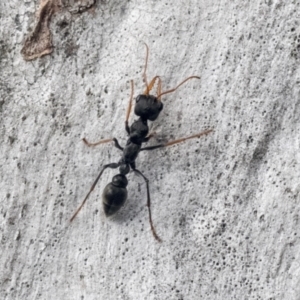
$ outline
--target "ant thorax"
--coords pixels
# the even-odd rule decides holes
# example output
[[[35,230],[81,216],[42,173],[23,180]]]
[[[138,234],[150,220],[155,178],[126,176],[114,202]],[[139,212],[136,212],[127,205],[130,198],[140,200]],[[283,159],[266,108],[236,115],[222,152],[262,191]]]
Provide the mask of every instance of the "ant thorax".
[[[132,142],[138,144],[140,144],[144,142],[144,140],[148,134],[149,130],[148,124],[146,119],[138,118],[140,119],[135,120],[130,127],[130,132],[129,137]]]

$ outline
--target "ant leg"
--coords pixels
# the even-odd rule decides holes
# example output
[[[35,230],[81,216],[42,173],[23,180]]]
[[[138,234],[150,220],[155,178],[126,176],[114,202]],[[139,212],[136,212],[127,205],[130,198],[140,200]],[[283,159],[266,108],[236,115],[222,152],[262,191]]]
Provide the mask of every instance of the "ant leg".
[[[148,136],[144,138],[143,143],[144,141],[144,143],[149,141],[152,137],[156,135],[156,132],[150,132],[152,133],[148,134]]]
[[[143,75],[143,79],[146,85],[147,91],[148,89],[148,83],[146,73],[147,69],[148,59],[149,49],[147,44],[145,43],[144,43],[146,47],[146,51],[145,66]]]
[[[163,242],[157,234],[153,225],[151,213],[151,203],[150,196],[149,185],[149,181],[140,171],[135,168],[135,163],[131,164],[131,168],[137,173],[141,176],[142,176],[146,183],[147,195],[147,204],[149,215],[149,220],[152,233],[154,237],[158,242]]]
[[[200,79],[200,77],[196,76],[191,76],[187,78],[179,84],[174,88],[166,91],[159,94],[158,94],[157,98],[160,98],[162,95],[174,92],[174,91],[182,85],[187,81],[194,78],[196,79]]]
[[[114,144],[115,142],[115,147],[122,151],[123,151],[124,148],[120,146],[117,139],[115,138],[113,138]]]
[[[164,145],[166,148],[166,146],[170,146],[187,140],[190,139],[194,138],[198,138],[209,133],[213,131],[213,129],[209,129],[207,130],[206,130],[200,133],[184,138],[179,139],[169,142]]]
[[[109,142],[113,141],[113,139],[104,139],[97,142],[95,143],[91,143],[89,142],[84,138],[82,139],[86,146],[87,145],[89,147],[96,146],[100,144],[108,143]]]
[[[183,138],[168,142],[169,143],[154,145],[156,146],[151,146],[139,149],[141,150],[139,151],[148,150],[153,150],[159,148],[170,146],[187,140],[189,139],[198,138],[209,133],[213,131],[213,129],[209,129],[200,133],[184,138]]]
[[[128,134],[129,136],[130,132],[129,125],[128,126],[128,121],[130,114],[132,106],[132,102],[134,91],[134,83],[132,79],[131,81],[131,94],[127,109],[125,123],[125,127],[126,131]]]
[[[86,196],[82,203],[75,212],[70,220],[70,222],[72,222],[82,208],[85,203],[87,200],[89,196],[94,189],[101,176],[106,168],[115,168],[119,167],[119,164],[117,163],[109,163],[111,164],[104,165],[103,169],[100,172],[90,189],[90,190]]]
[[[114,143],[116,148],[121,149],[119,150],[123,151],[123,147],[121,147],[116,138],[108,139],[101,140],[98,142],[94,143],[90,143],[84,138],[83,137],[83,142],[88,146],[90,147],[100,145],[98,144],[102,144],[113,141]]]

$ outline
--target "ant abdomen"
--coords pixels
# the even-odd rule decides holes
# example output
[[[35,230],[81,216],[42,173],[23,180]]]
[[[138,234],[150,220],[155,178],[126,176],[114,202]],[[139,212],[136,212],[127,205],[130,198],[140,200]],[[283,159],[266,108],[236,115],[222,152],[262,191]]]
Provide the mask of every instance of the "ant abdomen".
[[[104,212],[106,216],[110,216],[116,213],[124,204],[127,198],[127,191],[126,187],[128,183],[127,179],[124,175],[120,174],[113,176],[112,182],[107,185],[104,190],[102,195]]]
[[[152,121],[156,120],[160,112],[162,111],[163,107],[163,103],[156,98],[155,96],[142,94],[143,95],[139,95],[136,99],[136,103],[134,111],[136,115],[141,117],[143,119]]]

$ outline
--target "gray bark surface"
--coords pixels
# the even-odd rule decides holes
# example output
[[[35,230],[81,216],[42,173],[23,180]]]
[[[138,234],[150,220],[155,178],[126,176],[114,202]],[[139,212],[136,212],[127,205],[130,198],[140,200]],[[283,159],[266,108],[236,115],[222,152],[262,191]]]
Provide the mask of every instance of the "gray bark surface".
[[[26,37],[32,32],[37,21],[38,1],[1,1],[0,8],[0,94],[1,145],[0,162],[1,169],[0,194],[0,299],[69,299],[176,300],[279,299],[300,300],[300,229],[299,225],[300,203],[300,151],[300,101],[299,97],[300,75],[300,9],[298,1],[261,0],[187,1],[100,1],[92,8],[78,13],[80,5],[74,4],[75,9],[66,6],[52,15],[50,23],[53,51],[49,54],[30,61],[24,60],[21,53]],[[106,219],[102,209],[101,193],[117,170],[107,170],[76,219],[70,224],[70,218],[85,196],[104,164],[118,161],[121,154],[111,143],[89,149],[82,141],[83,136],[90,141],[116,137],[123,146],[127,138],[124,126],[125,115],[130,93],[130,79],[135,81],[135,96],[145,90],[142,76],[145,59],[145,42],[150,48],[148,78],[161,75],[164,90],[171,88],[190,75],[199,75],[202,79],[189,81],[172,94],[163,96],[164,110],[151,127],[158,134],[147,145],[168,141],[197,133],[212,127],[214,132],[206,136],[162,149],[140,153],[136,166],[149,179],[154,225],[163,242],[159,244],[151,234],[146,203],[146,186],[143,179],[131,172],[128,177],[128,200],[120,212],[113,218]],[[136,118],[132,113],[130,123]]]

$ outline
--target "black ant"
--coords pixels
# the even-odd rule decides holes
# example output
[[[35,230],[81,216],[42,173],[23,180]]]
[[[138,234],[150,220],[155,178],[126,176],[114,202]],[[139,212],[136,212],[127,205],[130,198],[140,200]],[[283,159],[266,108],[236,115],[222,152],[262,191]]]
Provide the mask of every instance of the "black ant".
[[[146,43],[146,60],[143,78],[146,85],[146,89],[144,93],[137,96],[134,112],[139,118],[129,127],[128,122],[131,110],[134,90],[132,79],[131,82],[131,94],[127,110],[125,124],[125,129],[129,136],[125,148],[121,147],[117,139],[115,138],[102,140],[96,143],[89,143],[84,137],[83,141],[88,146],[94,146],[113,141],[116,148],[120,149],[123,153],[121,158],[118,163],[105,164],[99,174],[82,203],[76,211],[70,220],[72,222],[85,203],[91,193],[94,189],[105,169],[110,168],[119,168],[120,173],[114,176],[111,183],[106,186],[103,192],[103,205],[106,216],[110,216],[116,213],[123,205],[127,198],[127,191],[126,187],[128,183],[126,176],[131,169],[143,178],[146,184],[147,196],[147,204],[151,229],[153,235],[157,241],[161,242],[160,238],[157,234],[154,228],[151,215],[149,185],[149,181],[136,167],[135,161],[140,151],[152,150],[173,145],[185,141],[189,139],[198,138],[211,132],[212,128],[194,135],[169,142],[142,148],[142,144],[148,142],[154,133],[149,134],[148,120],[153,121],[157,119],[163,108],[163,104],[161,101],[161,96],[173,92],[187,81],[194,78],[201,79],[197,76],[190,76],[183,81],[174,88],[163,92],[161,90],[161,80],[159,76],[155,76],[148,85],[146,74],[148,59],[148,54],[149,50]],[[158,81],[157,90],[157,97],[149,94],[156,81]]]

